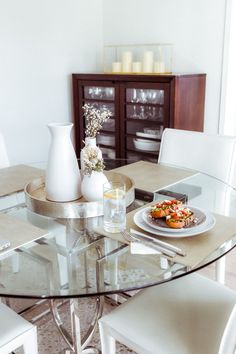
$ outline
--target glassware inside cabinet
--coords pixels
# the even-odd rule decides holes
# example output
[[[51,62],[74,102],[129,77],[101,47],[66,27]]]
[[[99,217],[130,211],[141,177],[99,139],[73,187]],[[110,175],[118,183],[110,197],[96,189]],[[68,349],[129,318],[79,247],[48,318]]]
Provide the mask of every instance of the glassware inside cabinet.
[[[84,89],[84,98],[86,99],[105,100],[114,100],[115,96],[115,88],[113,87],[105,87],[89,86],[85,86]]]
[[[128,118],[140,120],[159,121],[163,121],[164,117],[164,111],[163,107],[156,106],[142,105],[127,105],[126,110],[126,117]]]
[[[99,109],[100,111],[104,110],[108,110],[112,112],[112,116],[114,116],[114,110],[115,112],[114,105],[113,103],[94,102],[87,102],[89,101],[85,102],[86,103],[90,103],[88,104],[96,109]]]
[[[126,90],[126,101],[130,103],[135,103],[152,104],[156,104],[163,105],[164,103],[164,90],[152,89],[142,89],[130,88]]]

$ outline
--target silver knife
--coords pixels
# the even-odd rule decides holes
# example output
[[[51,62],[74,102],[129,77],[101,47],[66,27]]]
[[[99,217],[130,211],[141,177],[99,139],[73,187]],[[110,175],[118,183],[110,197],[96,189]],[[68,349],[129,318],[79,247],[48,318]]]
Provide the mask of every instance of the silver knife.
[[[146,246],[150,247],[158,251],[164,255],[168,256],[172,258],[176,256],[176,253],[155,243],[154,243],[150,240],[147,239],[141,235],[137,235],[133,234],[131,236],[133,240],[134,241],[140,243],[141,243]]]
[[[136,235],[143,238],[143,239],[151,241],[153,243],[163,247],[164,248],[165,248],[172,251],[177,254],[181,256],[186,256],[186,254],[183,250],[178,247],[172,245],[166,242],[160,240],[156,238],[146,234],[140,232],[134,229],[130,228],[130,233],[133,235],[131,236]]]

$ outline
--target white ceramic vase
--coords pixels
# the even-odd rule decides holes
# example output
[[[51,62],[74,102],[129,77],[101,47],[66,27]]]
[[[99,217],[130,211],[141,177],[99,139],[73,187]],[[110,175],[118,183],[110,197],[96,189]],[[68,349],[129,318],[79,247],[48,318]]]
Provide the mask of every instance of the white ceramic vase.
[[[102,201],[103,199],[103,185],[109,181],[103,172],[92,171],[91,175],[84,175],[82,182],[81,187],[82,194],[86,200],[91,202],[98,201]]]
[[[51,134],[51,142],[46,173],[46,198],[52,201],[63,202],[75,200],[81,197],[81,179],[80,172],[75,152],[71,140],[71,130],[74,124],[70,123],[52,123],[47,125]]]
[[[91,147],[94,148],[96,148],[98,152],[98,158],[102,159],[102,152],[98,146],[96,144],[96,137],[86,137],[85,140],[85,147],[81,150],[80,155],[80,160],[81,172],[82,178],[84,175],[84,153],[85,149],[87,149]]]

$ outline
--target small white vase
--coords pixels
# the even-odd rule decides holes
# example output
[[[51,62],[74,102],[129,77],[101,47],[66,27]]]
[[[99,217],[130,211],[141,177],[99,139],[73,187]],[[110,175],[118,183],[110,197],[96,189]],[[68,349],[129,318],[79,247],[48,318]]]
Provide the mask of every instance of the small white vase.
[[[102,152],[98,146],[96,144],[96,137],[86,137],[85,140],[85,147],[81,150],[80,155],[80,160],[81,172],[82,178],[84,175],[84,153],[85,149],[87,149],[91,147],[94,148],[96,148],[98,152],[98,158],[101,159],[102,157]]]
[[[52,123],[47,125],[51,134],[51,143],[49,151],[48,161],[46,173],[46,198],[52,201],[63,202],[75,200],[81,197],[81,179],[80,172],[74,148],[72,144],[70,135],[73,124],[71,123]]]
[[[103,185],[109,181],[103,172],[92,171],[91,175],[84,175],[82,182],[81,187],[82,194],[86,200],[91,202],[96,201],[102,201],[103,199]]]

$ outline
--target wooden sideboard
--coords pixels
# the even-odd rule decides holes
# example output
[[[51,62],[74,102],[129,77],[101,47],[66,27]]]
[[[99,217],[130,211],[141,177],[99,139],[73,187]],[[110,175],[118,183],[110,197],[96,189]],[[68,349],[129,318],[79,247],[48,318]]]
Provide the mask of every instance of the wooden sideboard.
[[[135,160],[145,160],[156,162],[158,158],[162,130],[167,127],[190,130],[203,131],[204,119],[205,86],[206,74],[185,74],[151,75],[111,74],[72,74],[75,134],[76,152],[78,157],[83,146],[85,123],[82,106],[87,103],[99,109],[107,108],[112,111],[112,117],[104,126],[97,138],[97,143],[103,152],[104,158],[125,158]]]

